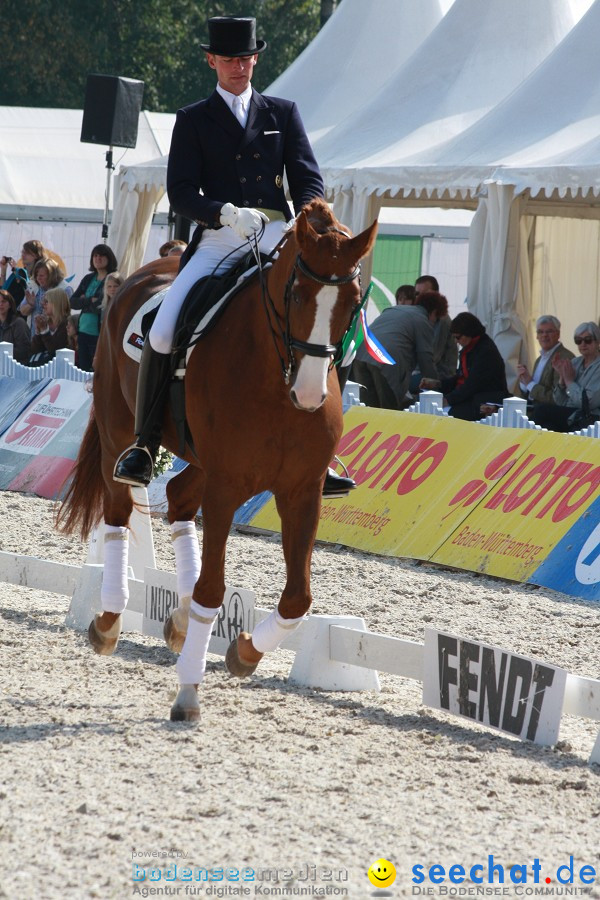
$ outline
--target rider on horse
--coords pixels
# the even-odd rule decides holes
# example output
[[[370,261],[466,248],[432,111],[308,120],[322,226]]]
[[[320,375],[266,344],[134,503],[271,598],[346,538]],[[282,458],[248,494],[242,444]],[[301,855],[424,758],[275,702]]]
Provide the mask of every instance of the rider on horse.
[[[268,254],[277,245],[292,217],[284,192],[283,177],[285,173],[296,214],[313,198],[323,196],[323,181],[296,105],[288,100],[263,96],[252,89],[250,82],[258,56],[266,47],[266,41],[256,39],[255,18],[215,17],[208,20],[209,44],[203,46],[209,66],[217,72],[218,85],[209,98],[178,110],[169,154],[167,188],[171,207],[178,213],[197,222],[197,228],[182,260],[180,271],[162,303],[144,345],[138,377],[135,423],[136,444],[115,466],[114,479],[131,485],[146,485],[151,481],[154,461],[160,443],[165,393],[162,388],[170,370],[170,355],[178,315],[189,290],[201,277],[224,272],[247,252],[249,239],[256,235],[259,249]],[[346,493],[355,486],[351,479],[339,477],[329,468],[323,491],[326,496]]]

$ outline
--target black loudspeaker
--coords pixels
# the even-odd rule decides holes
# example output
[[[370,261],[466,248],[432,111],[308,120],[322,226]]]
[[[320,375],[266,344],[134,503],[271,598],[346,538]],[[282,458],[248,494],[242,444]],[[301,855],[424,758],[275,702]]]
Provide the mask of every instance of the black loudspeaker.
[[[89,74],[87,80],[80,142],[84,142],[128,148],[135,148],[137,141],[139,113],[141,109],[144,86],[144,82],[132,79],[115,76]]]

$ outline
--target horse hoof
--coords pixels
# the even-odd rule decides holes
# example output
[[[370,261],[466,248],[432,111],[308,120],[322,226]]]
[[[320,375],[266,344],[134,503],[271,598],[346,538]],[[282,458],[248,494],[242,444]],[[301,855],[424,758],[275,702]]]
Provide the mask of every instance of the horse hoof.
[[[179,654],[182,650],[185,641],[189,619],[187,614],[183,615],[183,610],[176,609],[169,617],[164,624],[163,633],[167,647],[172,651]],[[178,612],[182,614],[177,615]]]
[[[253,674],[257,667],[259,660],[253,663],[247,663],[240,658],[238,644],[238,640],[246,638],[247,641],[251,641],[250,635],[242,633],[240,637],[231,642],[227,650],[225,658],[225,665],[230,674],[240,678],[244,678]]]
[[[181,685],[176,699],[170,711],[170,720],[174,722],[198,722],[200,715],[200,710],[197,693],[197,685]]]
[[[112,655],[117,645],[120,636],[122,623],[122,616],[119,615],[117,619],[111,627],[106,631],[101,631],[98,627],[99,614],[97,614],[89,625],[88,632],[89,642],[96,653],[100,655]]]

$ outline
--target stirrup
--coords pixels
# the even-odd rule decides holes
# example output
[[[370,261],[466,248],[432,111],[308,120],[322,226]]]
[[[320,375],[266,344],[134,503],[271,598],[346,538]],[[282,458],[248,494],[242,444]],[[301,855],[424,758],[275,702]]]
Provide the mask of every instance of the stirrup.
[[[323,499],[327,500],[344,498],[348,496],[350,492],[357,487],[354,481],[349,475],[348,470],[342,461],[337,457],[333,458],[341,465],[345,472],[345,476],[337,475],[329,466],[327,471],[323,487]]]
[[[155,459],[148,447],[135,442],[129,446],[120,454],[115,463],[113,470],[113,480],[119,483],[127,484],[134,487],[147,486],[139,480],[136,480],[117,474],[117,469],[123,460],[134,450],[140,450],[147,454],[150,460],[152,472],[154,467]]]
[[[345,474],[345,477],[350,478],[349,471],[348,469],[341,459],[336,455],[333,460],[335,462],[339,463],[343,469]]]

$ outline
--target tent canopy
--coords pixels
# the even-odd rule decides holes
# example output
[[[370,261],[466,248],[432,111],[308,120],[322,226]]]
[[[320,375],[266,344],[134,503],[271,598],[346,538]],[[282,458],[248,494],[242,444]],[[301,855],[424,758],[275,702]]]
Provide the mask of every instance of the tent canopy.
[[[427,167],[435,169],[436,177],[449,188],[473,192],[487,179],[514,185],[518,191],[528,190],[533,198],[543,191],[546,196],[581,200],[589,194],[600,195],[600,57],[597,52],[600,41],[600,2],[595,2],[559,45],[514,91],[474,125],[451,140],[416,156],[412,183],[415,189],[427,181],[423,174]]]
[[[417,187],[438,198],[448,192],[445,174],[441,177],[437,167],[443,164],[443,152],[431,166],[421,165],[419,154],[442,145],[471,126],[497,105],[543,61],[572,27],[574,18],[568,3],[545,0],[485,0],[457,0],[437,26],[378,93],[357,112],[347,117],[335,130],[316,141],[315,151],[328,186],[331,190],[392,196],[413,191]]]
[[[359,0],[344,0],[315,38],[286,70],[263,93],[296,101],[312,143],[335,129],[346,116],[370,103],[382,87],[413,53],[439,22],[454,0],[379,0],[369,3]]]

